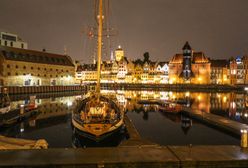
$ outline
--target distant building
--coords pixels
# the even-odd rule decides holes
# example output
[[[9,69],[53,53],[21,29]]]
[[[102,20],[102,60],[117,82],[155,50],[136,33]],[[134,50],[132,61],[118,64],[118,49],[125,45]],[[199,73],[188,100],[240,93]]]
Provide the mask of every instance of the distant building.
[[[220,59],[218,60],[210,60],[211,64],[211,84],[230,84],[230,75],[229,60],[224,59],[220,60]]]
[[[21,39],[18,35],[10,33],[4,32],[0,32],[0,44],[1,46],[5,46],[17,48],[27,49],[28,48],[28,44]]]
[[[246,56],[242,56],[244,57],[239,56],[235,58],[231,59],[230,64],[230,76],[231,84],[248,84],[248,56],[244,55]]]
[[[176,54],[169,62],[169,79],[170,79],[169,83],[172,84],[180,83],[181,84],[185,83],[200,84],[209,84],[210,82],[210,62],[203,52],[194,52],[190,46],[188,42],[187,41],[183,48],[183,54]]]
[[[76,78],[75,80],[76,84],[89,83],[96,83],[97,79],[97,64],[83,64],[85,65],[80,65],[77,67],[76,74]]]
[[[31,50],[22,49],[2,46],[0,46],[0,85],[7,86],[31,86],[48,85],[46,86],[55,85],[70,85],[74,84],[75,68],[73,63],[70,57],[66,55],[61,55],[44,52]]]
[[[120,45],[118,48],[118,49],[115,50],[115,59],[117,62],[121,61],[124,57],[124,51],[121,47]]]

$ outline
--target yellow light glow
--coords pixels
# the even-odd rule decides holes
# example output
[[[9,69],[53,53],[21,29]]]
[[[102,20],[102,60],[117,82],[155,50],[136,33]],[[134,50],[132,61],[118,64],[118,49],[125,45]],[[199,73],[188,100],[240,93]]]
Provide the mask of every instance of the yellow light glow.
[[[223,102],[226,103],[227,99],[227,97],[225,95],[223,98]]]
[[[201,100],[201,96],[200,95],[196,98],[199,100]]]
[[[186,92],[185,95],[187,97],[189,97],[190,96],[190,92]]]

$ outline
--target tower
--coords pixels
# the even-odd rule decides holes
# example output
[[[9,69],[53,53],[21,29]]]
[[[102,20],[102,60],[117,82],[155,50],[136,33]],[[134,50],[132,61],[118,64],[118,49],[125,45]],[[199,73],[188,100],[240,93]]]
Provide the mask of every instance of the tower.
[[[116,59],[114,60],[119,61],[123,58],[124,58],[124,52],[122,48],[121,47],[120,45],[118,48],[118,49],[115,50],[115,55]]]
[[[192,76],[191,64],[192,56],[192,51],[191,47],[188,42],[189,41],[187,41],[184,46],[183,49],[183,77],[186,81],[190,80],[190,79]]]

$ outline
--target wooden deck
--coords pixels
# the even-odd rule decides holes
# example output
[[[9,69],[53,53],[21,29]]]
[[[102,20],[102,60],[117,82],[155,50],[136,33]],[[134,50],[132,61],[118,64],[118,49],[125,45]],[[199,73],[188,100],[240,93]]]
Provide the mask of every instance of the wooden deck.
[[[243,129],[247,129],[248,131],[248,125],[244,124],[234,121],[231,120],[224,117],[219,116],[214,114],[203,112],[199,110],[193,109],[187,107],[183,107],[183,112],[190,116],[191,117],[200,121],[208,124],[215,127],[231,133],[237,136],[240,136],[240,130]]]

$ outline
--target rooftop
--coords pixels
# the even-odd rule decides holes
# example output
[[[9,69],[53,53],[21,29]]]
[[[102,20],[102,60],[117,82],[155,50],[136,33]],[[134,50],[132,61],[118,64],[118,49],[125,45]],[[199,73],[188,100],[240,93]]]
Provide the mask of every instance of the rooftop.
[[[2,57],[7,60],[19,61],[26,62],[36,63],[45,64],[57,65],[70,66],[74,66],[72,59],[68,56],[66,55],[62,55],[44,52],[39,51],[22,49],[9,47],[4,46],[0,46],[0,57]]]

